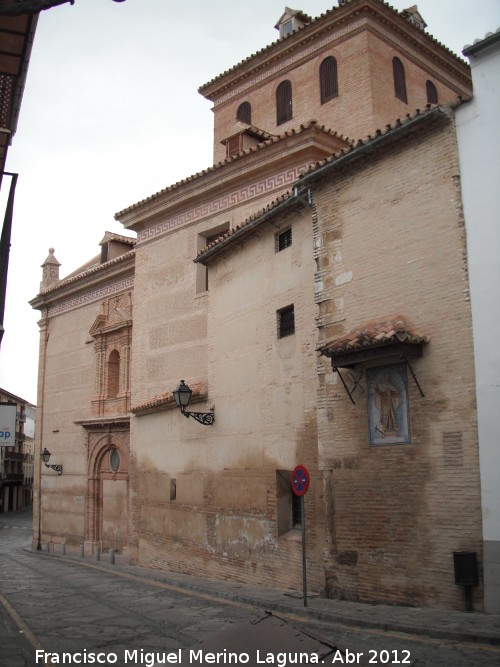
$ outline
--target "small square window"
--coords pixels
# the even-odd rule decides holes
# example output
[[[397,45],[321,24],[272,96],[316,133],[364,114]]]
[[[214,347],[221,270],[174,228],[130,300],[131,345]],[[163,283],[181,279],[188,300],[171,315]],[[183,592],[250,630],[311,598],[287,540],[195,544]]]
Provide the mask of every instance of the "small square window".
[[[282,338],[291,335],[295,333],[294,308],[293,304],[292,305],[277,311],[278,323],[278,338]]]
[[[286,230],[276,235],[276,251],[279,252],[291,246],[292,244],[292,231],[291,227]]]
[[[280,30],[280,37],[284,37],[290,34],[294,31],[294,24],[293,17],[282,24],[281,23]]]

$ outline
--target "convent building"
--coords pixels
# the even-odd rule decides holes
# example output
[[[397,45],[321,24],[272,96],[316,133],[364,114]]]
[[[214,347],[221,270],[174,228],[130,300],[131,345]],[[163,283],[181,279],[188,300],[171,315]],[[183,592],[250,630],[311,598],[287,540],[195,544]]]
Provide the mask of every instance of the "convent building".
[[[454,552],[476,553],[480,579],[473,590],[475,609],[482,609],[482,536],[474,370],[464,225],[454,109],[472,97],[470,67],[429,34],[416,6],[400,13],[381,0],[343,0],[317,18],[287,7],[278,21],[279,38],[198,89],[214,105],[214,165],[116,213],[125,234],[103,233],[100,255],[62,279],[52,248],[44,264],[40,291],[30,304],[41,312],[37,445],[64,467],[61,475],[42,467],[41,541],[52,551],[111,550],[142,566],[300,591],[302,583],[302,524],[304,519],[309,590],[331,597],[358,601],[464,609],[464,590],[454,581]],[[290,474],[299,463],[311,473],[302,517]],[[177,408],[173,390],[186,384],[193,392],[186,411]]]

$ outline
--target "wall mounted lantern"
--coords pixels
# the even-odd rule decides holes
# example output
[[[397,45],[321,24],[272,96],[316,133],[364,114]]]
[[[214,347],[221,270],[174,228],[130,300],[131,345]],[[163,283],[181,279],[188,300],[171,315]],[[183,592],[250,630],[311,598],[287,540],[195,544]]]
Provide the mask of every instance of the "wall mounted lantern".
[[[40,455],[38,477],[38,537],[36,550],[38,551],[42,550],[41,539],[41,492],[42,488],[41,481],[41,473],[42,469],[41,464],[44,463],[46,467],[53,469],[58,475],[61,475],[64,467],[60,464],[53,465],[49,465],[48,462],[50,460],[51,452],[46,448],[44,448]]]
[[[192,391],[188,385],[182,379],[177,388],[172,392],[177,406],[185,417],[192,417],[197,421],[203,425],[213,425],[214,421],[214,412],[192,412],[186,410],[191,399]]]
[[[61,464],[51,465],[48,464],[51,454],[51,452],[45,448],[44,447],[42,454],[41,453],[41,458],[46,467],[50,468],[57,472],[58,475],[61,475],[63,471],[63,467]]]

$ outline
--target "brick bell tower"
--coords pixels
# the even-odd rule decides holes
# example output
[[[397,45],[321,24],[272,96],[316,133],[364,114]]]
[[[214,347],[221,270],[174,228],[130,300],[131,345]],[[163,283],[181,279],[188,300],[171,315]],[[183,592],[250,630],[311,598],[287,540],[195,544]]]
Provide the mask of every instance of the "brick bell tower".
[[[283,134],[312,120],[352,140],[365,137],[393,121],[429,104],[453,102],[458,97],[469,97],[472,91],[469,66],[437,41],[426,29],[427,25],[415,6],[399,12],[381,0],[339,0],[338,5],[317,18],[287,7],[275,27],[280,33],[277,40],[199,88],[201,94],[214,103],[214,164],[222,161],[238,150],[242,150],[269,137]]]

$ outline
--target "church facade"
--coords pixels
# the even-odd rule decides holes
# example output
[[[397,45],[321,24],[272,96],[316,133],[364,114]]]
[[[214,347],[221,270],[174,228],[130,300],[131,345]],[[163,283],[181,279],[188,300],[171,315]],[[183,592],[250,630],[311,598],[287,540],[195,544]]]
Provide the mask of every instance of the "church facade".
[[[454,553],[474,553],[481,574],[481,514],[472,341],[454,106],[471,95],[470,69],[425,31],[425,23],[415,8],[399,13],[379,0],[350,0],[315,19],[287,8],[277,24],[281,38],[200,88],[214,106],[214,165],[115,214],[129,235],[104,234],[100,255],[62,280],[53,250],[46,259],[40,291],[31,304],[41,312],[37,445],[64,466],[62,476],[45,471],[41,478],[42,523],[39,539],[55,550],[113,550],[141,565],[298,590],[301,586],[302,526],[306,533],[309,588],[328,596],[363,601],[463,608],[463,589],[454,582]],[[301,463],[312,476],[302,515],[291,482],[291,471]],[[174,392],[183,379],[193,392],[186,411],[177,409]],[[473,603],[482,606],[480,576]]]

